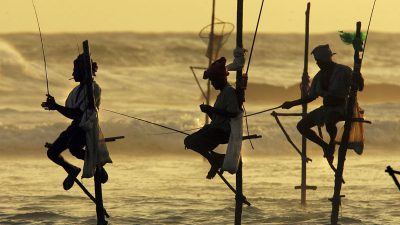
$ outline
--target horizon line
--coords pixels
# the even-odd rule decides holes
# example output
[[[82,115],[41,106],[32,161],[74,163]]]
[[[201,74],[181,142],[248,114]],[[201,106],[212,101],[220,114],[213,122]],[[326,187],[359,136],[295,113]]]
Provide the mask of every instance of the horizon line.
[[[103,33],[108,34],[112,33],[119,34],[127,33],[144,34],[189,34],[198,33],[200,32],[190,31],[135,31],[129,30],[123,31],[125,30],[117,31],[102,31],[98,30],[100,31],[86,31],[88,32],[79,31],[73,32],[75,31],[67,31],[53,32],[55,31],[47,32],[42,32],[42,33],[50,35],[63,34],[99,34]],[[292,31],[294,32],[258,32],[258,34],[265,34],[286,35],[304,35],[304,32],[298,32]],[[1,32],[0,30],[0,35],[26,34],[37,34],[37,31],[21,31]],[[400,34],[400,31],[369,31],[371,32],[381,34]],[[335,33],[339,32],[339,30],[337,31],[315,32],[310,32],[310,35],[321,35]],[[247,31],[243,31],[244,34],[252,34],[255,32]]]

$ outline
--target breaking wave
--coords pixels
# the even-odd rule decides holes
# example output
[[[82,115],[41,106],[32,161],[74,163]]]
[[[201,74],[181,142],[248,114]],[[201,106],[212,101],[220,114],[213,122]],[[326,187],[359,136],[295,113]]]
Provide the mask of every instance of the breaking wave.
[[[204,116],[197,108],[203,101],[188,66],[205,66],[209,61],[204,57],[206,46],[194,33],[171,33],[159,34],[125,33],[91,33],[89,34],[45,34],[44,40],[49,72],[50,93],[56,97],[57,102],[62,103],[75,83],[67,80],[71,77],[73,59],[77,56],[77,41],[89,39],[94,60],[100,65],[96,79],[102,88],[102,106],[107,108],[137,116],[182,130],[199,127],[203,124]],[[0,92],[3,96],[0,100],[0,152],[12,154],[27,153],[33,155],[46,155],[43,149],[44,141],[52,142],[67,125],[66,121],[55,113],[44,112],[40,107],[40,103],[45,99],[46,90],[40,41],[38,34],[0,34]],[[369,46],[363,64],[363,74],[367,83],[365,91],[360,94],[359,102],[366,110],[366,116],[373,121],[373,125],[366,125],[366,147],[371,150],[397,148],[400,143],[398,135],[400,119],[398,115],[400,95],[396,84],[400,83],[400,61],[399,52],[391,50],[400,47],[398,34],[385,34],[375,33],[370,35]],[[299,94],[298,84],[301,79],[303,60],[303,36],[291,34],[259,34],[250,69],[250,81],[246,95],[247,111],[252,112],[277,105],[286,100],[298,98]],[[185,153],[182,134],[163,134],[167,131],[146,124],[101,112],[102,126],[106,136],[126,135],[125,139],[109,145],[112,152],[129,152],[133,154],[150,154],[155,152],[168,154]],[[267,114],[249,119],[251,133],[262,134],[263,138],[254,141],[257,150],[249,154],[278,154],[292,151],[272,118]],[[328,34],[310,35],[311,46],[328,42],[337,54],[335,58],[338,62],[352,66],[352,47],[341,44],[337,34]],[[299,144],[300,138],[295,128],[296,118],[284,118],[282,121]],[[230,39],[220,53],[231,62],[235,39]],[[244,46],[250,46],[252,34],[244,34]],[[309,72],[311,76],[318,70],[311,58]],[[245,141],[244,148],[249,149],[249,145]],[[203,72],[198,69],[198,76]],[[312,144],[311,149],[318,149]],[[231,74],[230,81],[235,78]]]

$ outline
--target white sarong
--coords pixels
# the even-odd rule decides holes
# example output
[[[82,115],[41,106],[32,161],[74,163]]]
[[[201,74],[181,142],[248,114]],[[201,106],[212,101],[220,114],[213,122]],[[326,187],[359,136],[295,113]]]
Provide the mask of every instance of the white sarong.
[[[85,157],[82,175],[82,178],[90,178],[94,176],[95,170],[97,166],[103,166],[107,163],[112,163],[101,129],[100,130],[98,115],[96,110],[87,110],[83,115],[80,125],[86,134],[86,146]]]
[[[230,122],[230,126],[231,130],[228,144],[227,149],[222,168],[222,171],[227,171],[232,174],[234,174],[237,172],[239,163],[241,156],[242,139],[243,135],[242,136],[243,130],[243,113],[241,112],[237,117],[233,118],[231,118]]]

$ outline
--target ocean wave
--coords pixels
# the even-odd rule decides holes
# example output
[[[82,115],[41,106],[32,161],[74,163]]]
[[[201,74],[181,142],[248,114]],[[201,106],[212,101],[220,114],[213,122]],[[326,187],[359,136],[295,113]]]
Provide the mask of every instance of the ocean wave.
[[[121,67],[145,67],[175,65],[185,69],[189,66],[206,66],[209,62],[205,56],[206,44],[194,33],[170,33],[160,34],[150,33],[146,34],[140,33],[82,33],[80,34],[45,34],[45,46],[49,67],[57,71],[67,71],[59,66],[72,66],[72,60],[76,57],[81,41],[89,38],[94,59],[98,61],[100,68]],[[260,33],[257,37],[250,73],[251,77],[259,82],[277,80],[281,82],[287,81],[291,85],[300,79],[303,69],[303,35],[297,34],[266,34]],[[400,76],[397,72],[400,68],[400,60],[399,53],[391,50],[400,46],[398,39],[399,34],[375,33],[369,37],[368,51],[363,62],[363,70],[369,82],[383,82],[392,83],[393,79],[399,82]],[[16,50],[18,54],[28,61],[41,62],[41,46],[37,34],[4,34],[0,37]],[[331,47],[337,54],[334,59],[339,62],[351,66],[353,65],[353,50],[351,46],[344,45],[336,32],[326,34],[314,34],[310,36],[310,48],[319,44],[329,43]],[[233,60],[232,52],[235,47],[235,38],[230,38],[218,55],[226,57],[229,62]],[[251,46],[252,34],[246,33],[244,37],[244,46]],[[312,56],[310,58],[309,74],[317,73],[317,67],[313,62]],[[281,46],[285,46],[284,51]]]
[[[171,106],[176,105],[201,104],[201,96],[188,66],[207,66],[208,60],[204,56],[206,45],[193,33],[142,34],[136,33],[92,33],[90,34],[46,34],[44,38],[47,62],[50,93],[62,102],[76,83],[71,81],[72,63],[78,52],[77,40],[89,39],[94,60],[98,62],[99,70],[96,79],[102,87],[104,99],[114,106],[134,107],[139,104]],[[302,35],[280,34],[259,34],[249,74],[249,86],[246,92],[248,104],[280,103],[289,99],[298,98],[299,94],[298,82],[300,82],[303,69]],[[47,91],[40,42],[37,34],[1,34],[0,41],[0,91],[5,98],[0,99],[0,104],[4,107],[22,108],[26,111],[39,106]],[[398,46],[396,34],[378,34],[371,35],[368,55],[365,59],[363,71],[367,85],[365,91],[360,94],[360,101],[373,102],[398,102],[399,98],[398,89],[400,64],[398,54],[394,51],[381,51],[390,47],[384,42],[388,39],[393,41],[391,47]],[[313,44],[330,42],[337,53],[338,62],[352,66],[352,48],[341,43],[336,33],[312,35]],[[232,61],[232,50],[234,46],[234,40],[230,39],[220,54],[227,57],[228,62]],[[317,67],[310,58],[309,72],[310,76],[317,72]],[[245,43],[251,43],[251,34],[245,34]],[[197,76],[201,77],[202,70],[196,70]],[[231,75],[229,79],[233,84],[235,76]],[[207,83],[201,80],[204,88]],[[285,51],[280,47],[285,45]],[[386,62],[390,61],[390,67]],[[386,58],[389,53],[390,59]]]
[[[121,153],[130,155],[175,154],[192,155],[191,151],[185,150],[183,143],[185,135],[167,130],[156,126],[116,115],[101,113],[100,118],[104,118],[101,123],[102,128],[105,136],[118,136],[122,135],[126,138],[109,144],[110,152],[117,154]],[[54,141],[61,131],[62,131],[69,125],[64,122],[58,122],[53,124],[49,121],[45,123],[38,123],[34,126],[24,127],[8,124],[4,124],[0,125],[0,151],[5,154],[15,155],[23,153],[29,155],[34,155],[42,157],[46,157],[44,143]],[[260,139],[253,140],[256,150],[252,152],[248,141],[244,142],[243,147],[246,154],[296,154],[285,138],[272,116],[265,114],[260,116],[256,116],[249,118],[249,126],[250,134],[258,134],[264,136]],[[377,109],[384,108],[384,105],[378,105],[377,108],[367,107],[369,114],[368,119],[372,120],[372,125],[365,124],[365,151],[377,151],[383,149],[390,151],[396,151],[400,145],[400,138],[398,135],[400,128],[399,118],[394,120],[390,117],[382,117]],[[158,110],[150,111],[133,114],[128,112],[126,113],[148,120],[180,130],[185,130],[201,127],[204,119],[202,114],[191,111],[179,110],[170,110],[166,111],[161,114]],[[299,118],[291,118],[283,117],[281,121],[283,125],[292,138],[295,143],[300,144],[301,140],[301,136],[296,129],[296,124]],[[319,152],[319,148],[313,144],[310,147],[312,151]],[[221,146],[218,151],[225,151],[226,146]],[[324,130],[324,138],[329,137]],[[390,108],[390,104],[385,107]],[[186,131],[190,133],[195,131]]]
[[[66,81],[71,77],[73,59],[78,55],[77,45],[81,40],[89,39],[94,60],[99,63],[99,71],[96,79],[102,88],[102,106],[135,115],[182,130],[199,127],[203,124],[204,116],[197,108],[203,101],[188,66],[203,66],[209,64],[205,54],[206,45],[193,33],[140,34],[136,33],[91,33],[89,34],[46,34],[44,38],[46,54],[48,60],[50,93],[56,97],[57,102],[61,105],[75,83]],[[41,112],[40,102],[45,101],[46,87],[40,41],[38,34],[0,34],[0,92],[3,96],[0,100],[0,151],[9,154],[25,153],[35,155],[45,156],[44,141],[52,142],[67,125],[58,114]],[[398,135],[400,118],[398,115],[400,95],[398,91],[400,78],[400,61],[399,53],[391,50],[399,46],[398,38],[399,34],[385,34],[376,33],[370,36],[368,51],[363,64],[363,72],[366,82],[366,89],[358,95],[360,104],[366,111],[366,116],[373,121],[373,125],[366,125],[366,147],[398,148],[400,142]],[[284,101],[299,98],[300,94],[298,83],[301,79],[303,63],[303,36],[291,34],[260,34],[257,40],[249,75],[250,79],[246,94],[246,103],[249,113],[262,109],[279,105]],[[165,130],[135,121],[117,117],[101,112],[102,125],[106,135],[112,136],[125,135],[126,139],[109,144],[113,152],[129,152],[133,155],[138,154],[162,153],[169,154],[186,154],[183,144],[184,135],[178,134],[165,134]],[[249,118],[251,132],[263,135],[262,139],[253,140],[260,154],[276,154],[292,151],[272,117],[266,114],[258,117]],[[330,42],[332,49],[338,54],[334,57],[340,62],[352,66],[352,46],[342,45],[336,33],[312,35],[310,46]],[[295,127],[297,119],[281,119],[297,144],[301,140]],[[220,52],[230,61],[235,44],[232,37]],[[252,34],[244,34],[245,46],[249,46],[252,40]],[[309,75],[316,73],[317,68],[310,58]],[[232,73],[228,78],[234,83],[234,77]],[[309,106],[314,109],[320,102]],[[245,141],[244,148],[249,149],[249,145]],[[214,99],[217,92],[213,91]]]

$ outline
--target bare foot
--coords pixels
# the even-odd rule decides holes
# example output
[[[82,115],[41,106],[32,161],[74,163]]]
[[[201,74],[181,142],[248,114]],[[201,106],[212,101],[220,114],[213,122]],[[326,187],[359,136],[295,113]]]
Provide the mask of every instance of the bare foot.
[[[65,179],[63,183],[63,186],[64,190],[68,190],[71,189],[74,183],[75,178],[77,177],[81,170],[79,167],[75,167],[75,165],[72,170]]]
[[[218,171],[222,166],[224,159],[225,155],[223,154],[216,153],[212,151],[210,152],[211,158],[211,167],[206,177],[208,179],[213,179],[217,173]]]

